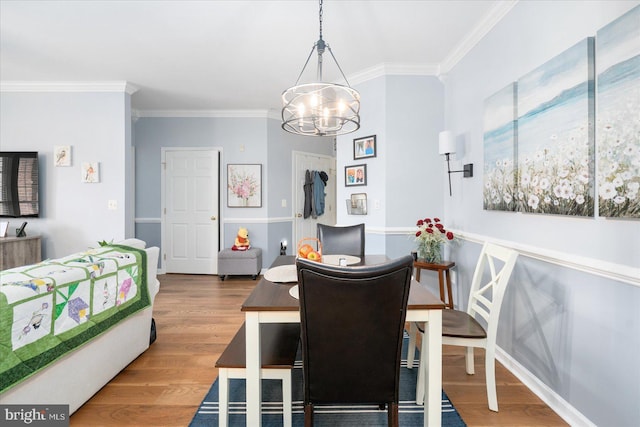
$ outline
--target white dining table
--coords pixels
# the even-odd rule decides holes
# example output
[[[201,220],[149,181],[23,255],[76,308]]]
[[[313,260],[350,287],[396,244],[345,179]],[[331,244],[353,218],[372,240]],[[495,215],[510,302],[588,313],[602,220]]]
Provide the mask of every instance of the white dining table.
[[[260,323],[300,323],[299,301],[288,292],[295,283],[274,283],[263,277],[243,304],[241,309],[245,314],[246,340],[246,374],[247,426],[261,426],[261,396]],[[420,322],[425,324],[425,330],[421,348],[422,363],[426,363],[425,387],[424,426],[434,427],[441,425],[442,355],[442,311],[445,307],[444,303],[419,282],[412,280],[406,318],[406,322]],[[372,265],[382,263],[389,259],[384,255],[366,255],[362,260],[362,265]],[[294,256],[279,256],[274,262],[272,267],[296,263]]]

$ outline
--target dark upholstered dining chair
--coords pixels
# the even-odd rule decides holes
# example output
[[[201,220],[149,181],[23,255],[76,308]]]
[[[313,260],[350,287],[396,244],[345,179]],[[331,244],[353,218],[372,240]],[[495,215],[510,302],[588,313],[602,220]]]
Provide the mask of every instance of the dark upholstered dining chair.
[[[365,252],[365,224],[360,224],[349,226],[332,226],[324,224],[317,224],[317,237],[322,244],[322,250],[323,254],[348,255],[363,257]]]
[[[300,302],[303,369],[305,426],[313,426],[314,405],[343,403],[358,404],[376,404],[388,408],[388,425],[398,427],[399,373],[404,326],[412,272],[413,259],[410,255],[380,265],[357,267],[341,267],[300,259],[296,260]]]

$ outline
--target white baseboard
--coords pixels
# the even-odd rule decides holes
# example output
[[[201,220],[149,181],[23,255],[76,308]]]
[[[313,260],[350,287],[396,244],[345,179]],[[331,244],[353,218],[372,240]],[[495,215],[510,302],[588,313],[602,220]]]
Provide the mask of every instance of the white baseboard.
[[[496,359],[508,370],[515,376],[537,396],[571,426],[597,427],[593,423],[580,412],[535,376],[523,366],[504,351],[501,347],[496,346]]]

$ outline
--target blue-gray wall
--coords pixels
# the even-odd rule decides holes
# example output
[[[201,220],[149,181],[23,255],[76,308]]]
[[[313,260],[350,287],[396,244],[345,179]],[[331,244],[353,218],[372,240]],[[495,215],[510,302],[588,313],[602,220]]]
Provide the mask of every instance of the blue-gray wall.
[[[269,245],[267,253],[263,255],[263,266],[268,267],[279,253],[280,242],[285,239],[288,243],[288,254],[293,254],[292,250],[295,246],[293,239],[294,218],[296,213],[294,192],[302,189],[295,189],[292,182],[293,170],[293,152],[303,152],[331,156],[335,156],[334,145],[334,139],[329,137],[319,138],[298,136],[283,131],[281,127],[281,121],[269,119],[267,124],[268,138],[267,159],[270,185],[268,203],[269,221],[268,225]],[[282,200],[286,200],[286,207],[282,207]]]
[[[482,200],[482,175],[471,179],[454,179],[453,197],[445,197],[445,218],[448,223],[474,237],[451,252],[457,264],[457,303],[465,308],[470,278],[480,246],[472,240],[498,240],[523,251],[506,295],[499,330],[498,344],[509,361],[519,364],[594,424],[605,426],[640,426],[640,368],[637,362],[640,346],[640,224],[637,220],[622,220],[484,211]],[[596,35],[597,30],[623,14],[639,2],[603,1],[584,2],[564,1],[546,2],[520,1],[449,73],[445,80],[446,126],[465,142],[466,155],[455,162],[458,170],[463,163],[474,163],[476,172],[482,170],[483,154],[482,123],[484,99],[586,37]]]
[[[220,194],[221,248],[233,246],[239,226],[249,229],[251,245],[263,249],[263,267],[270,265],[279,252],[279,244],[282,239],[292,242],[293,200],[291,180],[292,174],[292,150],[333,155],[333,139],[302,137],[286,133],[281,129],[279,120],[269,119],[265,113],[264,117],[140,117],[133,126],[136,155],[136,237],[161,247],[161,149],[171,147],[205,147],[221,149]],[[226,192],[227,164],[262,164],[262,208],[227,208]],[[287,208],[282,208],[282,199],[287,200]]]
[[[338,137],[337,157],[338,171],[342,171],[345,165],[367,163],[367,187],[348,188],[338,185],[338,200],[348,199],[353,192],[367,192],[369,213],[365,217],[348,215],[344,205],[338,204],[338,224],[366,223],[366,253],[385,253],[394,258],[409,253],[415,246],[407,231],[418,219],[427,216],[440,216],[444,213],[443,200],[443,160],[438,154],[438,133],[444,129],[444,84],[435,76],[412,76],[390,75],[375,78],[356,86],[362,97],[361,127],[356,133]],[[352,139],[375,134],[377,139],[376,157],[357,160],[353,159]]]
[[[123,88],[118,92],[21,92],[3,91],[0,97],[0,151],[39,151],[41,218],[27,218],[27,234],[42,234],[43,259],[59,257],[98,246],[98,241],[116,241],[133,236],[133,209],[127,197],[127,190],[132,179],[131,166],[131,139],[127,129],[130,118],[130,97]],[[72,163],[70,167],[55,167],[53,157],[54,145],[71,146]],[[98,162],[100,183],[81,183],[81,166],[82,162]],[[15,235],[15,230],[25,219],[10,219],[9,235]],[[117,210],[108,210],[108,200],[116,200]]]

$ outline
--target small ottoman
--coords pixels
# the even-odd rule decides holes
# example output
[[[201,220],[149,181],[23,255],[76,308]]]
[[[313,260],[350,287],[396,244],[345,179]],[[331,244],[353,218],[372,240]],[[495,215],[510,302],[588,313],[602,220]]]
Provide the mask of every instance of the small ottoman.
[[[218,274],[221,280],[225,279],[227,275],[251,275],[253,280],[255,280],[261,271],[262,263],[262,252],[260,248],[253,247],[245,251],[235,251],[231,249],[224,249],[218,253]]]

